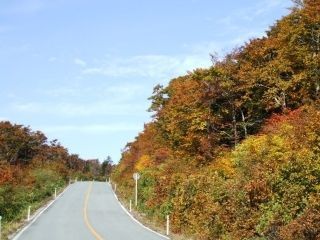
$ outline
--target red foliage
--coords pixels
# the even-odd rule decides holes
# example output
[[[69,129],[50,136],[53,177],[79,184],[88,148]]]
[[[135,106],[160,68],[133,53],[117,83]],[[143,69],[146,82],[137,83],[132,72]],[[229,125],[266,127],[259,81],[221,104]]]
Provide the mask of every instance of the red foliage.
[[[296,120],[300,118],[303,111],[303,109],[299,108],[300,109],[292,110],[287,110],[286,113],[280,114],[274,114],[267,120],[265,125],[262,129],[261,133],[263,134],[271,132],[273,132],[277,129],[278,129],[281,124],[286,122],[290,122]]]

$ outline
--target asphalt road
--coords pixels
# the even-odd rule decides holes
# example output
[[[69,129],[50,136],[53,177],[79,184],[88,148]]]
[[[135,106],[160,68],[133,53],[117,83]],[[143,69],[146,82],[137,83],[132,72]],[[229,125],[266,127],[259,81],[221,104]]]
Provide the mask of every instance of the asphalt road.
[[[46,210],[26,229],[22,233],[19,237],[15,239],[22,240],[92,240],[161,240],[166,239],[146,229],[134,221],[121,207],[114,195],[109,184],[101,182],[78,182],[71,185],[59,199],[58,199]]]

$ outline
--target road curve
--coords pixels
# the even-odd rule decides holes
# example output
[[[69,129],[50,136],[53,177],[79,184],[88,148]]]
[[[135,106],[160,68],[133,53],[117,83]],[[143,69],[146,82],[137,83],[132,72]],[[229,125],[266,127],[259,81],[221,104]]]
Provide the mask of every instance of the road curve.
[[[101,182],[77,182],[69,187],[65,193],[50,206],[45,212],[40,215],[38,219],[22,232],[15,240],[92,240],[162,240],[167,239],[146,229],[134,221],[121,207],[114,195],[109,184]]]

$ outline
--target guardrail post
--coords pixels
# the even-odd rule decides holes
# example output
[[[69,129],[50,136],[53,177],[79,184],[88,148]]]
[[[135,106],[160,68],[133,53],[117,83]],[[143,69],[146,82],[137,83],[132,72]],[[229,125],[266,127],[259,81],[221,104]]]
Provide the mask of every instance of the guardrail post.
[[[2,216],[0,216],[0,240],[1,240],[1,222]]]
[[[30,221],[31,207],[32,206],[28,206],[27,219],[27,221]]]
[[[169,215],[167,215],[166,218],[166,235],[168,236],[169,235],[170,225],[169,219]]]
[[[135,181],[135,206],[137,206],[138,198],[138,187],[137,186],[138,178],[136,178]]]

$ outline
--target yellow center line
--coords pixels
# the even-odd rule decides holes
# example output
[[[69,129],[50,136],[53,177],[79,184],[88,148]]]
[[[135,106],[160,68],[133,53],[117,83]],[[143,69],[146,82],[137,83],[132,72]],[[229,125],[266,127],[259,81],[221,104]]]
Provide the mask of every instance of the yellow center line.
[[[89,198],[92,188],[92,182],[91,182],[85,196],[85,201],[83,210],[84,220],[87,227],[94,236],[96,240],[103,240],[103,239],[92,226],[89,221],[87,213],[87,210]]]

